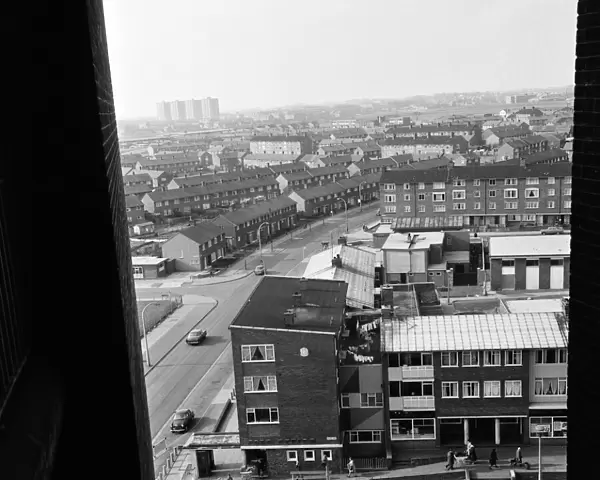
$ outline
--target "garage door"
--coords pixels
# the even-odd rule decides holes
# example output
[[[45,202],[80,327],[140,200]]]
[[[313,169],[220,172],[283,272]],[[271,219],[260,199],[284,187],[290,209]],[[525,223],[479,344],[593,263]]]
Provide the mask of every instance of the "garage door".
[[[502,275],[502,281],[501,286],[502,290],[514,290],[515,288],[515,276],[514,274],[512,275]]]
[[[550,266],[550,289],[564,289],[564,266]]]
[[[526,290],[539,290],[539,266],[527,266],[526,269]]]

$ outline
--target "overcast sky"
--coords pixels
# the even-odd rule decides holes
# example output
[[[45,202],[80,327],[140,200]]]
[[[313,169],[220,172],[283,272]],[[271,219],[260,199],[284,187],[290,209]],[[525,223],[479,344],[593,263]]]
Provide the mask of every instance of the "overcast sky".
[[[104,0],[107,33],[117,117],[155,116],[157,101],[208,97],[219,97],[222,112],[257,107],[264,108],[294,104],[349,100],[355,98],[393,98],[442,92],[495,90],[568,85],[574,83],[576,0],[162,0]]]

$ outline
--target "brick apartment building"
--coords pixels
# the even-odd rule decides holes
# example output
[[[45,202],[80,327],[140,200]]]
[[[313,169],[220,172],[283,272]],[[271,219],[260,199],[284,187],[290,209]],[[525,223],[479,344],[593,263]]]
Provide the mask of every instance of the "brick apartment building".
[[[342,443],[341,439],[337,352],[344,319],[347,286],[345,282],[330,280],[310,280],[291,277],[266,276],[262,278],[251,296],[230,326],[240,442],[247,464],[262,457],[271,475],[289,475],[298,460],[303,470],[317,470],[320,466],[322,455],[329,457],[332,471],[339,472],[342,466]]]
[[[522,160],[519,164],[505,163],[477,166],[455,167],[450,164],[444,169],[429,169],[425,170],[403,169],[383,172],[380,182],[382,205],[382,223],[391,223],[395,217],[429,217],[435,215],[462,216],[466,226],[497,226],[504,227],[526,223],[540,226],[558,223],[569,224],[571,212],[571,164],[567,162],[524,166]]]
[[[538,135],[530,135],[522,138],[509,139],[504,142],[504,144],[497,149],[497,156],[498,160],[518,159],[524,156],[530,155],[548,150],[549,146],[548,141],[545,137]]]

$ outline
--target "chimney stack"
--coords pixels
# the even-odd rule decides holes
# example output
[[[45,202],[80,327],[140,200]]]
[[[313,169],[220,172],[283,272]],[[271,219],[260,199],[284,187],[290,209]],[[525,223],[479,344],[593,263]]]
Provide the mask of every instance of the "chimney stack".
[[[288,327],[292,326],[294,325],[294,321],[295,313],[294,309],[287,309],[284,313],[284,325]]]
[[[300,286],[300,293],[307,291],[308,287],[308,280],[304,277],[303,277],[299,280]]]
[[[298,307],[300,304],[300,303],[302,296],[300,292],[296,292],[292,295],[294,302],[294,307]]]
[[[526,161],[525,157],[521,156],[519,160],[519,163],[522,168],[525,168],[526,166]]]

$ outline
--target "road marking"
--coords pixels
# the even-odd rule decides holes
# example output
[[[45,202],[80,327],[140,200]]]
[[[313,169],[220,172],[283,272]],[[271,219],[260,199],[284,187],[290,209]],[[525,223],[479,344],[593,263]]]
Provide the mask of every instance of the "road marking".
[[[225,347],[222,352],[192,389],[186,397],[176,409],[176,410],[181,409],[184,404],[186,403],[206,377],[213,369],[217,365],[221,359],[227,352],[231,344],[231,340]],[[158,442],[161,433],[169,424],[171,420],[171,414],[167,421],[161,427],[156,435],[152,440],[153,445]],[[212,401],[209,407],[205,411],[201,417],[204,417],[212,405]]]

